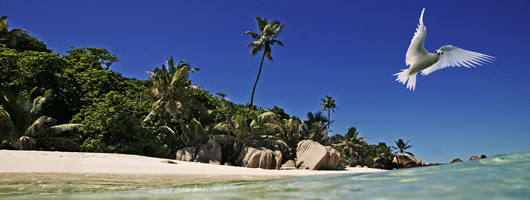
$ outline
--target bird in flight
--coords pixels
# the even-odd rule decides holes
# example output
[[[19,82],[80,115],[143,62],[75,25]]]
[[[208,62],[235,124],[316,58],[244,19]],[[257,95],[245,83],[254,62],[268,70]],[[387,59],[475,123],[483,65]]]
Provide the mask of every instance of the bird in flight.
[[[469,68],[488,63],[490,63],[496,58],[491,56],[471,51],[466,50],[450,45],[446,45],[432,53],[427,52],[424,47],[424,43],[426,38],[426,28],[423,22],[424,8],[421,13],[418,26],[406,54],[406,65],[410,67],[407,69],[402,69],[402,71],[393,75],[398,77],[395,80],[403,84],[407,83],[407,88],[413,91],[416,85],[416,75],[420,70],[422,75],[427,75],[437,70],[452,66],[452,67],[456,66],[459,67],[463,66]]]

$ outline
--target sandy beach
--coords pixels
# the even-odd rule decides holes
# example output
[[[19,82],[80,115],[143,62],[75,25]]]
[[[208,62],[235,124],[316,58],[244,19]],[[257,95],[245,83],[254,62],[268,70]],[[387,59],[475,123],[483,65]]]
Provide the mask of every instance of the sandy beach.
[[[124,174],[157,174],[180,175],[233,175],[264,176],[300,176],[330,174],[353,173],[366,173],[379,172],[384,170],[366,168],[348,168],[345,170],[336,171],[286,170],[270,170],[238,167],[180,161],[142,156],[121,154],[97,153],[69,152],[29,151],[0,150],[0,173],[101,173]]]

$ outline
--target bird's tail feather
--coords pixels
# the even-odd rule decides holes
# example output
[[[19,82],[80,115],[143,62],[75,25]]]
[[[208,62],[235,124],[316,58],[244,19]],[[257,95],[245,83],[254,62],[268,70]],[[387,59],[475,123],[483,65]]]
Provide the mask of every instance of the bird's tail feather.
[[[407,83],[407,89],[409,89],[413,91],[415,90],[416,81],[416,77],[417,73],[411,74],[410,73],[410,69],[402,69],[402,72],[400,72],[392,75],[397,76],[396,81],[397,81],[403,84]]]

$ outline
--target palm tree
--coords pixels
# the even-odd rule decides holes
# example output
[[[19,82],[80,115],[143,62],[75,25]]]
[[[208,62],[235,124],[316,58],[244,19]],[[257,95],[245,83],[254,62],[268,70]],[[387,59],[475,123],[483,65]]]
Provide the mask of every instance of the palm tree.
[[[326,123],[329,121],[322,114],[321,112],[314,113],[310,112],[309,111],[307,115],[308,119],[303,121],[302,126],[302,137],[303,139],[307,139],[319,142],[321,142],[326,138],[329,131],[326,127]]]
[[[320,105],[322,106],[322,111],[328,111],[328,120],[327,129],[330,130],[330,126],[331,120],[330,115],[330,111],[333,111],[333,113],[335,108],[337,108],[338,109],[335,104],[335,99],[327,95],[326,94],[326,99],[322,99],[321,98],[322,102]]]
[[[144,123],[151,121],[156,116],[158,116],[167,123],[178,114],[183,115],[188,118],[191,118],[191,108],[196,108],[201,109],[199,104],[193,97],[193,89],[199,89],[200,85],[192,85],[190,80],[188,78],[190,72],[194,72],[199,70],[199,68],[191,68],[186,62],[181,61],[176,65],[172,57],[167,60],[167,67],[163,64],[161,68],[155,68],[153,72],[148,72],[149,79],[153,82],[152,94],[158,99],[153,105],[153,109],[144,120]]]
[[[360,133],[355,127],[350,127],[345,135],[343,140],[339,143],[332,146],[338,147],[345,155],[344,156],[348,161],[350,166],[354,164],[353,160],[357,160],[357,163],[362,164],[362,157],[364,150],[364,148],[368,145],[363,141],[367,139],[367,137],[358,137]]]
[[[53,149],[60,150],[79,150],[79,145],[72,140],[60,136],[61,133],[72,130],[77,127],[82,126],[81,124],[66,124],[56,125],[56,121],[53,118],[41,115],[42,106],[51,94],[51,90],[46,91],[44,95],[33,98],[32,97],[38,88],[34,88],[28,94],[25,90],[16,95],[11,91],[7,90],[0,91],[0,127],[1,131],[0,138],[8,139],[13,147],[23,150],[31,150],[37,144]]]
[[[396,147],[391,147],[396,150],[397,150],[397,153],[402,153],[411,154],[409,155],[415,156],[411,153],[404,150],[411,148],[412,146],[407,144],[411,141],[404,142],[404,140],[402,139],[398,139],[398,141],[394,141],[396,145]]]
[[[260,65],[258,74],[255,82],[253,88],[251,98],[250,106],[252,106],[254,97],[255,89],[259,79],[262,70],[263,62],[265,58],[272,61],[273,59],[271,55],[271,46],[275,44],[282,46],[284,46],[282,42],[278,40],[274,39],[280,32],[283,28],[285,24],[280,24],[280,22],[275,20],[269,21],[265,18],[261,19],[260,17],[256,17],[258,24],[258,30],[261,34],[249,31],[245,32],[244,35],[250,35],[255,41],[248,44],[247,46],[252,48],[250,51],[251,55],[255,55],[259,51],[264,50]]]
[[[193,116],[199,113],[207,113],[206,109],[193,97],[193,91],[200,88],[201,86],[191,84],[191,80],[189,80],[189,74],[199,70],[199,68],[192,68],[184,61],[176,63],[171,56],[167,61],[167,66],[162,64],[161,68],[155,68],[152,72],[148,72],[148,75],[153,84],[152,91],[153,96],[158,99],[153,105],[151,112],[144,118],[143,123],[153,122],[159,119],[160,125],[157,130],[169,136],[167,143],[170,148],[170,152],[175,151],[178,146],[191,146],[196,145],[207,139],[207,132],[200,122]]]
[[[392,146],[391,148],[397,151],[395,152],[396,156],[396,160],[399,166],[399,154],[403,154],[404,153],[409,154],[413,156],[415,156],[411,153],[406,151],[405,150],[412,147],[413,146],[407,144],[411,141],[404,142],[404,140],[402,139],[398,139],[398,141],[394,141],[396,145],[396,147]]]
[[[297,148],[297,143],[301,140],[302,136],[301,131],[302,133],[303,124],[300,119],[297,118],[297,117],[293,117],[288,119],[283,119],[283,123],[281,124],[282,128],[278,133],[276,137],[283,142],[287,144],[290,148],[295,149]]]
[[[216,130],[226,132],[236,138],[244,144],[246,144],[250,139],[269,138],[273,133],[281,131],[281,127],[276,120],[277,116],[272,112],[268,111],[260,114],[251,111],[250,113],[239,113],[224,122],[219,123],[213,128]]]

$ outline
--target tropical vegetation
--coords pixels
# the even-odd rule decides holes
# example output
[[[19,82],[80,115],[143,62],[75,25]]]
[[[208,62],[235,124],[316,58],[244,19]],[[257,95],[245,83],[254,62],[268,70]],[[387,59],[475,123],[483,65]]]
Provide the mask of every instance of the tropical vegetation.
[[[343,166],[362,166],[389,168],[387,162],[392,155],[391,148],[384,143],[368,144],[357,128],[351,126],[346,133],[330,135],[330,113],[336,110],[335,99],[329,96],[322,100],[321,110],[309,113],[303,118],[290,115],[281,107],[263,108],[253,105],[254,93],[261,71],[264,59],[272,60],[271,45],[283,45],[276,37],[285,25],[257,17],[259,33],[245,32],[256,40],[250,44],[252,56],[263,49],[263,55],[250,102],[245,105],[231,102],[223,92],[213,95],[191,80],[189,75],[200,71],[183,60],[177,61],[170,57],[164,64],[149,71],[146,80],[131,79],[111,70],[112,64],[120,60],[106,49],[90,47],[73,48],[62,55],[47,49],[46,45],[22,30],[9,30],[5,15],[0,20],[0,148],[7,149],[47,150],[123,153],[172,158],[178,149],[203,144],[213,137],[228,139],[243,145],[256,140],[270,140],[281,146],[286,158],[293,158],[300,140],[311,140],[334,147],[341,153]],[[406,150],[410,145],[395,142],[400,152]],[[327,111],[327,117],[322,112]],[[240,148],[240,144],[233,147]]]

